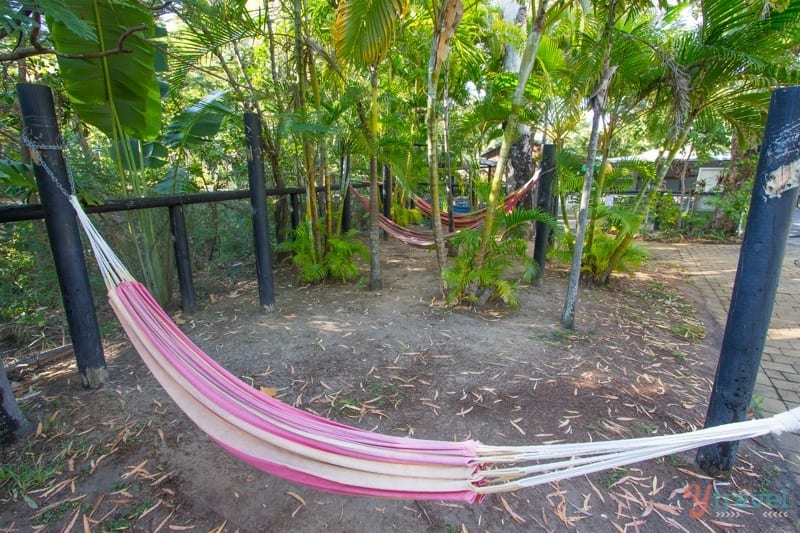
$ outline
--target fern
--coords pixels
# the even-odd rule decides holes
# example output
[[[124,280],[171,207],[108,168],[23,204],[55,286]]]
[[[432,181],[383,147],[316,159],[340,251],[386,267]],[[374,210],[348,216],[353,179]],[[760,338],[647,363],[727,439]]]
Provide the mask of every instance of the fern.
[[[329,250],[326,254],[323,263],[328,277],[334,279],[338,279],[344,282],[349,282],[358,278],[360,274],[360,269],[354,259],[358,257],[365,261],[369,260],[369,252],[367,248],[356,239],[358,232],[355,230],[351,230],[342,235],[328,238],[328,242]]]

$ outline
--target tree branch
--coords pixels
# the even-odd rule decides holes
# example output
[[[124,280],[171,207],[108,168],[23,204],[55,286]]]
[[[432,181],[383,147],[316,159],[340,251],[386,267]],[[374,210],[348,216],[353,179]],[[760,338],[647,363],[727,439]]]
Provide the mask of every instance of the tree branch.
[[[123,32],[119,38],[117,47],[110,49],[98,52],[79,54],[68,54],[59,52],[54,49],[42,46],[38,41],[38,32],[32,33],[30,38],[31,46],[22,47],[18,47],[10,53],[0,54],[0,62],[6,62],[15,61],[36,55],[53,54],[61,58],[72,59],[96,59],[118,54],[130,53],[134,52],[124,48],[124,44],[127,39],[135,33],[149,29],[148,25],[138,25],[130,28]]]

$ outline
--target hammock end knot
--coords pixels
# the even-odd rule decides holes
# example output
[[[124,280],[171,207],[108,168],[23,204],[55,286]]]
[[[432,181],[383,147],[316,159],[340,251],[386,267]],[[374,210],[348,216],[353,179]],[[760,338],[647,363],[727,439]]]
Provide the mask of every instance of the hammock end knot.
[[[789,432],[800,432],[800,406],[794,408],[779,414],[773,416],[772,419],[771,431],[777,436]]]

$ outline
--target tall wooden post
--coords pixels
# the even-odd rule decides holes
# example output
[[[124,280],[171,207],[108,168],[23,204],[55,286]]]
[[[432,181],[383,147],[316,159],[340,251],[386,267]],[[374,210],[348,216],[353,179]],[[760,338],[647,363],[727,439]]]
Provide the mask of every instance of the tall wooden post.
[[[103,348],[76,218],[66,194],[71,188],[67,167],[60,148],[61,140],[51,91],[47,86],[24,83],[17,85],[23,121],[28,139],[39,148],[32,149],[34,168],[41,202],[44,209],[45,221],[79,373],[82,386],[89,388],[97,388],[107,383],[109,379]]]
[[[183,312],[189,314],[194,313],[196,309],[196,303],[191,266],[191,256],[188,241],[183,205],[171,205],[169,208],[170,224],[173,241],[178,277]]]
[[[537,193],[537,207],[543,212],[549,214],[552,210],[553,201],[552,192],[552,184],[556,175],[556,152],[554,144],[545,144],[543,147],[541,177]],[[536,231],[533,258],[537,263],[539,267],[537,277],[539,281],[543,280],[545,273],[546,256],[550,238],[551,229],[549,225],[543,222],[536,222]]]
[[[771,317],[787,240],[797,199],[800,182],[800,86],[777,89],[773,92],[743,241],[719,360],[706,418],[706,427],[745,420],[749,408]],[[739,443],[735,441],[706,446],[697,451],[696,462],[701,469],[711,475],[727,474],[732,469]]]
[[[297,230],[300,224],[300,217],[301,209],[299,195],[296,193],[290,193],[291,219],[291,225],[293,230]]]
[[[266,312],[274,311],[275,300],[273,280],[273,270],[268,215],[266,200],[266,190],[263,155],[261,126],[259,118],[256,113],[249,112],[244,115],[245,133],[247,144],[249,184],[254,236],[257,274],[261,309]]]
[[[340,192],[343,204],[341,214],[341,229],[342,233],[348,232],[352,227],[352,196],[348,185],[346,188],[343,184],[343,190]]]
[[[388,164],[383,164],[383,186],[382,190],[383,210],[383,215],[389,219],[391,219],[392,189],[391,172]],[[382,231],[384,240],[388,240],[389,236],[388,232]]]

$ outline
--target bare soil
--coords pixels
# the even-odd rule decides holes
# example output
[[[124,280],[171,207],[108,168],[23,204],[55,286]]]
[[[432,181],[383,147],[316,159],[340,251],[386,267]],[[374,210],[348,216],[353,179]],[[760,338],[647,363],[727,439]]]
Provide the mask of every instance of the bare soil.
[[[432,253],[383,242],[383,290],[373,294],[356,285],[298,286],[290,267],[276,271],[277,310],[271,314],[260,314],[254,276],[245,266],[202,279],[204,308],[190,317],[175,314],[176,321],[201,348],[249,384],[298,407],[369,430],[396,435],[449,440],[475,438],[487,444],[524,444],[626,438],[686,431],[701,427],[719,348],[718,328],[672,264],[654,262],[636,277],[616,279],[609,288],[581,290],[576,331],[563,331],[559,324],[567,278],[566,268],[551,264],[541,286],[521,287],[519,310],[448,308],[442,303]],[[785,463],[769,437],[742,444],[732,478],[717,483],[697,472],[691,452],[486,499],[474,505],[342,497],[318,492],[266,475],[231,457],[211,442],[174,405],[123,338],[111,334],[106,345],[112,382],[105,390],[81,390],[70,359],[18,375],[19,397],[39,429],[28,441],[2,450],[4,467],[16,477],[0,484],[0,531],[330,531],[523,531],[542,530],[614,531],[797,530],[799,492],[782,473]]]

